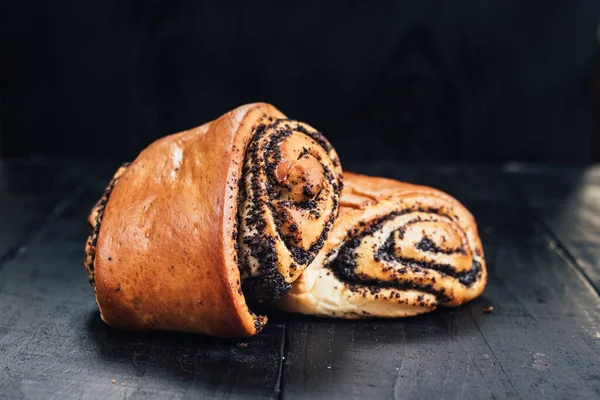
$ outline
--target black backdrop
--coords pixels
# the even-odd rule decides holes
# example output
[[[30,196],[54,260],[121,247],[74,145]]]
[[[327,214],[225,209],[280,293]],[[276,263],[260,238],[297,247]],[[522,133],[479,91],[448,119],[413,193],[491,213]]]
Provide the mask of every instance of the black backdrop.
[[[238,105],[254,101],[269,101],[293,118],[306,121],[325,133],[344,159],[494,162],[512,160],[559,162],[590,162],[594,130],[591,89],[592,71],[600,66],[596,61],[596,28],[600,18],[600,0],[524,1],[489,0],[368,2],[364,1],[277,2],[125,1],[13,1],[1,2],[1,114],[2,154],[19,156],[42,155],[130,159],[144,146],[157,137],[201,124]]]

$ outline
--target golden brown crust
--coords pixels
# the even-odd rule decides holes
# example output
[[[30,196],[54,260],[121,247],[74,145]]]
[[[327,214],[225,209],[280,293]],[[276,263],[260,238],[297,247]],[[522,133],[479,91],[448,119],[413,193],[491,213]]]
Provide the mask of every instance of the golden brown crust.
[[[94,209],[89,219],[93,231],[87,244],[86,268],[95,287],[97,301],[103,320],[113,327],[131,330],[176,330],[228,337],[248,336],[259,332],[267,318],[256,315],[249,310],[243,291],[238,261],[238,201],[246,201],[256,187],[247,188],[238,182],[254,165],[254,158],[248,162],[248,145],[280,133],[282,146],[294,147],[293,143],[306,141],[303,134],[291,138],[291,146],[284,137],[294,136],[287,130],[312,129],[306,125],[290,121],[292,128],[283,128],[275,133],[265,132],[272,125],[286,119],[285,115],[269,104],[257,103],[240,107],[205,125],[160,139],[144,149],[131,165],[117,173],[105,195]],[[335,151],[324,141],[326,149],[315,150],[335,172],[335,187],[339,186],[341,172]],[[316,205],[326,207],[330,215],[320,226],[326,232],[337,214],[338,189],[334,189],[328,200],[335,199],[335,207],[325,201]],[[285,275],[291,266],[286,262],[281,249],[277,248],[278,253],[269,255],[278,260],[275,271]],[[258,216],[251,221],[248,229],[255,229],[256,220],[270,219],[272,225],[279,225],[272,215],[263,216],[261,208]],[[287,159],[301,150],[292,149],[290,154],[271,164],[277,166],[279,161],[291,163],[299,168],[304,164]],[[302,169],[309,179],[319,172],[309,166]],[[287,179],[289,174],[280,177],[292,189]],[[270,160],[262,160],[261,168],[265,167]]]
[[[221,336],[244,336],[256,333],[260,327],[255,316],[250,312],[241,293],[239,270],[235,261],[236,251],[231,239],[236,223],[237,176],[241,174],[244,150],[251,138],[253,127],[265,112],[278,119],[285,116],[272,107],[259,104],[239,108],[210,123],[194,129],[160,139],[146,148],[121,176],[107,203],[98,237],[95,264],[95,284],[98,305],[104,320],[113,327],[136,330],[160,329],[199,332]]]
[[[438,305],[457,306],[480,295],[487,284],[487,271],[483,251],[474,219],[465,207],[452,197],[438,190],[382,178],[376,178],[345,172],[340,212],[325,249],[294,284],[291,291],[275,304],[278,308],[293,312],[343,318],[388,317],[406,317],[434,310]]]

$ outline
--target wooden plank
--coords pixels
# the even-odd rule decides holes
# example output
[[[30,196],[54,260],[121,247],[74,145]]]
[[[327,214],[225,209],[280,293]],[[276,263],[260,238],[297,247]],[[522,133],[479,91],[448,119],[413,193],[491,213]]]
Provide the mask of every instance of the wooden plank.
[[[409,169],[379,170],[380,174],[438,187],[456,196],[470,208],[478,220],[489,264],[490,280],[484,296],[465,306],[407,320],[387,321],[378,320],[353,322],[293,317],[290,322],[283,385],[284,398],[322,397],[343,398],[478,398],[597,398],[600,394],[600,312],[600,299],[570,260],[553,247],[544,230],[532,216],[530,208],[519,202],[503,173],[493,169],[452,169],[429,172],[421,168],[412,177]],[[482,309],[491,304],[496,308],[492,314],[485,314]]]
[[[48,218],[54,218],[64,204],[63,200],[68,197],[71,192],[76,189],[90,169],[86,166],[76,162],[64,163],[38,162],[10,159],[0,161],[0,260],[14,256],[19,251],[23,251],[25,244],[31,237]]]
[[[600,294],[600,166],[583,169],[557,169],[527,170],[511,175],[512,181],[517,185],[520,192],[548,230],[552,240],[559,250],[564,252],[573,259],[595,288]]]
[[[27,246],[27,250],[6,261],[0,272],[0,393],[8,398],[49,398],[64,399],[87,398],[244,398],[251,396],[262,398],[276,398],[279,388],[285,324],[281,322],[270,323],[260,335],[244,341],[248,346],[236,346],[236,342],[193,335],[168,333],[134,334],[115,331],[101,322],[83,264],[83,249],[87,232],[85,217],[104,189],[113,170],[99,179],[91,180],[74,200],[47,229]]]
[[[89,181],[74,199],[49,208],[55,217],[45,217],[29,231],[26,251],[15,253],[0,264],[0,395],[9,398],[145,397],[166,398],[201,397],[277,397],[282,373],[282,397],[389,398],[433,397],[456,398],[522,397],[527,398],[597,398],[600,393],[598,369],[600,362],[600,299],[578,270],[579,256],[570,257],[571,250],[530,212],[544,209],[556,193],[556,210],[560,211],[561,190],[540,189],[538,197],[530,195],[528,205],[522,204],[509,182],[524,172],[506,174],[494,169],[395,167],[388,165],[362,170],[438,187],[461,199],[473,212],[479,222],[490,267],[490,283],[484,297],[464,307],[401,321],[335,321],[293,316],[274,317],[263,333],[245,342],[249,345],[238,349],[233,342],[190,335],[159,333],[146,335],[126,334],[109,329],[100,321],[81,262],[86,228],[83,219],[111,176]],[[17,181],[23,193],[43,190],[31,183],[35,180],[23,172]],[[572,180],[563,169],[548,172],[548,182]],[[281,370],[286,320],[289,324],[285,369]],[[492,314],[484,314],[482,309],[491,303],[496,308]],[[562,224],[565,233],[572,228],[566,219]],[[3,183],[0,193],[1,199],[8,187]],[[584,183],[581,194],[591,192]]]

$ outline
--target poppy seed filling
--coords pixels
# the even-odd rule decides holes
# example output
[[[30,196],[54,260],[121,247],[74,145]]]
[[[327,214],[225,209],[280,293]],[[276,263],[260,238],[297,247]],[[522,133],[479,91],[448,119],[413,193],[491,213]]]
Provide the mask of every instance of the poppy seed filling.
[[[329,255],[329,261],[326,267],[331,270],[339,280],[346,283],[351,290],[355,291],[367,289],[373,294],[377,293],[383,288],[391,288],[401,290],[415,290],[434,295],[439,303],[445,303],[451,299],[444,289],[439,290],[434,287],[436,282],[435,278],[428,279],[402,278],[408,272],[420,272],[430,270],[439,272],[442,277],[450,277],[455,279],[463,285],[469,287],[481,277],[482,271],[481,263],[473,257],[470,269],[459,271],[451,264],[414,259],[398,256],[396,238],[402,238],[407,227],[427,221],[419,217],[410,219],[398,228],[392,230],[380,245],[370,249],[373,259],[380,264],[380,268],[393,272],[392,276],[399,278],[389,280],[373,279],[365,274],[357,273],[359,249],[365,238],[370,237],[381,231],[385,224],[401,216],[409,214],[414,211],[430,213],[435,217],[442,217],[452,221],[452,218],[436,208],[421,208],[417,210],[406,209],[401,211],[392,212],[385,216],[367,223],[351,230],[337,253]],[[469,250],[466,244],[452,248],[441,247],[436,244],[424,234],[422,239],[413,246],[422,253],[434,255],[467,255]]]
[[[332,149],[320,132],[308,128],[300,123],[286,119],[280,119],[258,125],[247,148],[241,177],[239,181],[237,237],[238,265],[242,279],[242,289],[247,300],[259,302],[277,299],[289,291],[291,286],[280,272],[281,268],[289,269],[291,275],[300,274],[304,267],[310,263],[323,246],[338,211],[338,200],[341,189],[341,179],[323,161],[324,153],[328,154]],[[320,234],[306,247],[299,225],[294,220],[293,215],[300,210],[315,219],[326,216],[320,229]],[[319,163],[323,181],[320,185],[311,182],[312,176],[305,174],[291,177],[294,168],[304,162],[315,162]],[[303,142],[312,143],[309,147],[298,148],[293,159],[284,155],[282,149],[296,135],[306,136]],[[291,165],[289,173],[282,180],[280,168],[284,165]],[[291,261],[288,265],[279,255],[281,251],[289,252]],[[323,209],[323,203],[332,198],[332,209]],[[339,160],[333,159],[331,164],[339,166]]]

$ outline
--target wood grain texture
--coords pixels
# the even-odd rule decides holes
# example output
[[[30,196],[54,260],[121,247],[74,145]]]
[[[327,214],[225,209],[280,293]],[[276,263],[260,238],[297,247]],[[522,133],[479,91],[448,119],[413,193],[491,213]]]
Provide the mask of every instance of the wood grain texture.
[[[68,399],[91,398],[196,398],[200,397],[223,398],[276,398],[280,379],[284,323],[270,323],[260,335],[244,341],[247,345],[238,347],[236,342],[193,335],[162,333],[143,335],[118,332],[108,327],[100,320],[92,290],[83,267],[83,246],[87,233],[85,218],[91,207],[103,191],[110,177],[109,172],[100,179],[91,180],[45,231],[35,237],[25,251],[6,261],[0,271],[0,398]],[[26,214],[28,208],[17,210]]]
[[[82,245],[88,230],[83,220],[110,177],[111,168],[82,185],[61,207],[44,206],[53,190],[43,190],[45,182],[35,183],[40,170],[25,165],[20,170],[21,194],[40,193],[36,202],[19,204],[14,186],[2,184],[0,203],[13,206],[12,222],[37,214],[45,222],[28,230],[26,251],[18,252],[0,263],[0,399],[161,398],[383,398],[409,399],[414,398],[599,398],[600,388],[600,299],[585,268],[586,263],[592,272],[598,266],[595,249],[599,240],[594,218],[598,218],[596,198],[597,170],[513,166],[505,168],[368,164],[352,166],[358,172],[377,174],[437,187],[457,197],[474,213],[479,225],[489,265],[490,283],[483,297],[467,305],[405,320],[339,321],[284,314],[273,315],[262,333],[238,346],[235,342],[176,333],[133,334],[115,331],[100,321],[82,262]],[[62,164],[61,171],[77,170],[73,164]],[[483,311],[491,304],[495,309],[491,314]],[[19,228],[3,224],[3,230]]]
[[[574,168],[570,169],[562,169],[560,173],[556,173],[554,169],[548,168],[540,170],[524,170],[510,176],[529,205],[538,217],[540,222],[546,229],[549,238],[558,251],[562,251],[572,258],[594,287],[596,291],[600,294],[600,167],[593,167],[583,170]]]

